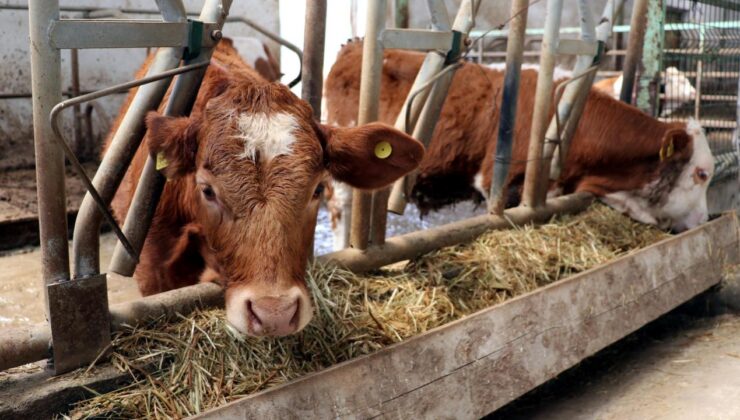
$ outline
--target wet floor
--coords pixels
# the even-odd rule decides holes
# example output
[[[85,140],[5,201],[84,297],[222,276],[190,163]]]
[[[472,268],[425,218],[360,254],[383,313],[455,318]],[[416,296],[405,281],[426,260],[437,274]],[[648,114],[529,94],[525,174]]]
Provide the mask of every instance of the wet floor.
[[[38,248],[28,248],[5,253],[0,256],[0,329],[4,326],[22,326],[39,323],[45,321],[43,302],[40,259],[40,252]],[[410,205],[404,216],[390,215],[388,225],[388,235],[392,236],[440,225],[484,213],[484,207],[476,207],[471,203],[464,203],[454,206],[420,219],[418,209]],[[140,297],[135,281],[129,278],[108,276],[109,303],[114,304],[129,301]],[[315,255],[321,255],[332,251],[332,235],[328,214],[322,207],[317,224],[315,246]],[[117,239],[111,232],[101,236],[101,267],[107,267]]]

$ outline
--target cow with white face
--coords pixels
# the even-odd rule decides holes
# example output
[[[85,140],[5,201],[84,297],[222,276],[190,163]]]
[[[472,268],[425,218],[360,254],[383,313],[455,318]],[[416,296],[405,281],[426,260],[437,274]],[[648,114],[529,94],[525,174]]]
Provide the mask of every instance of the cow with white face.
[[[663,123],[597,89],[592,89],[572,142],[561,176],[550,184],[550,196],[583,191],[592,193],[609,205],[639,221],[678,231],[689,230],[708,219],[706,193],[714,171],[714,160],[702,129],[696,121],[685,123]],[[491,183],[499,121],[500,93],[503,89],[504,73],[502,68],[489,68],[472,63],[464,63],[457,71],[424,158],[410,199],[423,213],[464,200],[486,199]],[[351,42],[342,49],[324,85],[328,122],[339,126],[352,126],[357,114],[362,47],[361,42]],[[521,199],[538,71],[532,67],[524,67],[521,75],[510,175],[505,184],[507,207],[517,206]],[[423,61],[425,55],[397,50],[389,50],[385,52],[381,86],[379,119],[389,123],[395,120]],[[347,207],[333,206],[332,215],[337,225],[349,215]],[[337,245],[344,245],[345,235],[338,235]],[[561,71],[559,83],[568,75]]]
[[[119,220],[124,220],[147,156],[156,157],[162,173],[168,179],[141,254],[135,276],[143,296],[215,279],[225,287],[227,320],[243,334],[281,336],[301,331],[312,318],[312,306],[305,280],[305,272],[319,205],[323,181],[328,175],[358,188],[373,189],[385,186],[416,167],[423,157],[424,147],[416,140],[388,126],[378,123],[352,128],[336,128],[323,125],[314,120],[310,107],[281,84],[267,82],[241,60],[229,43],[221,43],[215,52],[190,116],[175,118],[152,113],[147,118],[146,148],[139,151],[113,203],[114,212]],[[390,155],[379,157],[373,152],[379,142],[385,142],[392,150]]]

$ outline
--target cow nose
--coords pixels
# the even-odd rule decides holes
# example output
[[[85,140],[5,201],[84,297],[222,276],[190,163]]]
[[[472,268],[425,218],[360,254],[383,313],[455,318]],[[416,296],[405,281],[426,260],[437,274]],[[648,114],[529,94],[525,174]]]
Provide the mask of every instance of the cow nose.
[[[248,309],[247,314],[249,328],[254,335],[271,336],[285,336],[294,332],[298,329],[299,319],[299,299],[294,298],[266,297],[262,297],[252,300],[247,300],[246,304]]]

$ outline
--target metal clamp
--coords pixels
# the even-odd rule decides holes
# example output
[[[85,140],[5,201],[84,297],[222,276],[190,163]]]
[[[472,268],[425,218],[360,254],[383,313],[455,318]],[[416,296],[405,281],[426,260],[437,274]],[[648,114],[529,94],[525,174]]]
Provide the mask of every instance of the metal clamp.
[[[189,27],[188,42],[183,55],[183,59],[187,61],[195,58],[199,56],[201,51],[203,38],[203,22],[196,19],[188,19]]]

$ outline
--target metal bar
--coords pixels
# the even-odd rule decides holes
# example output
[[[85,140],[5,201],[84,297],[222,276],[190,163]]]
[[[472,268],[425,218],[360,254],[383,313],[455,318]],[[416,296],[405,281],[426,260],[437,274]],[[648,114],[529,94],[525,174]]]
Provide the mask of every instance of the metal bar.
[[[386,0],[379,0],[368,3],[365,40],[364,41],[358,119],[357,124],[362,125],[377,120],[378,114],[378,98],[382,72],[383,46],[380,40],[385,23]],[[353,189],[350,241],[350,246],[361,250],[367,248],[369,240],[372,198],[372,192]]]
[[[156,47],[187,47],[190,24],[186,22],[161,22],[149,20],[102,20],[70,19],[57,21],[51,28],[51,35],[52,45],[59,49],[76,48],[82,49],[99,48],[133,48]]]
[[[531,135],[529,141],[526,169],[522,202],[524,206],[536,208],[544,204],[543,198],[540,194],[540,184],[547,181],[542,175],[543,167],[542,160],[543,146],[549,119],[549,114],[553,89],[553,75],[557,51],[558,31],[560,24],[563,0],[550,0],[547,4],[547,11],[545,27],[545,35],[542,42],[540,62],[532,123]]]
[[[304,83],[302,85],[302,99],[306,101],[311,105],[315,119],[320,120],[321,116],[321,107],[323,83],[323,69],[326,23],[327,7],[326,0],[306,0],[306,10],[304,40],[304,49],[305,53],[302,57],[302,73],[306,75]]]
[[[61,102],[52,109],[50,118],[55,140],[65,153],[67,158],[76,170],[88,192],[113,230],[131,258],[138,262],[138,254],[119,227],[115,219],[108,209],[108,205],[98,192],[84,169],[64,138],[59,125],[59,116],[64,109],[117,92],[123,89],[127,89],[145,84],[172,77],[179,74],[205,67],[209,63],[205,62],[187,66],[164,72],[160,74],[121,84]]]
[[[596,54],[598,47],[596,43],[592,42],[586,42],[582,40],[568,39],[564,39],[559,42],[557,53],[559,54],[572,55],[590,55],[592,56]]]
[[[75,156],[81,156],[84,149],[84,142],[82,133],[81,120],[82,117],[80,105],[75,105],[73,109],[74,146],[73,149]],[[72,97],[80,96],[79,64],[77,48],[70,50],[70,66],[71,74],[70,73]]]
[[[268,38],[278,43],[292,51],[298,56],[299,62],[303,63],[303,53],[299,47],[282,37],[274,33],[250,19],[242,17],[228,17],[225,22],[238,22],[246,24],[255,30],[261,33]],[[287,84],[290,88],[300,83],[302,76],[302,66],[300,66],[298,75]]]
[[[143,86],[138,89],[119,125],[111,141],[93,180],[93,184],[106,204],[111,202],[145,133],[144,118],[146,113],[157,108],[160,104],[171,81],[164,79]],[[99,232],[103,216],[99,211],[93,198],[89,194],[84,197],[80,207],[73,237],[74,273],[75,278],[94,275],[100,272],[99,263]],[[147,73],[147,77],[178,67],[182,56],[182,48],[160,48]]]
[[[323,88],[323,67],[325,44],[326,26],[327,4],[326,0],[307,0],[305,4],[306,10],[305,16],[304,45],[305,54],[301,57],[301,67],[298,80],[300,80],[302,74],[306,74],[306,79],[302,85],[302,99],[306,101],[311,105],[314,119],[321,121],[321,115]],[[314,249],[315,226],[311,236],[311,241],[308,247],[309,256],[313,259]]]
[[[151,9],[127,8],[115,9],[77,6],[71,6],[66,5],[58,7],[60,11],[71,12],[90,12],[100,10],[116,10],[126,14],[144,14],[159,15],[163,12],[159,10]],[[29,10],[28,6],[24,5],[0,5],[0,10]],[[200,12],[186,12],[187,15],[197,16]]]
[[[164,177],[156,171],[156,165],[152,157],[148,156],[125,220],[123,230],[127,237],[130,237],[137,256],[141,251],[150,227],[166,181]],[[188,115],[196,99],[201,83],[206,71],[205,66],[209,63],[213,51],[213,47],[202,48],[200,55],[192,60],[193,65],[203,65],[199,70],[183,74],[176,79],[166,107],[164,111],[164,115],[175,116]],[[231,4],[230,0],[206,0],[199,20],[207,22],[215,22],[215,29],[207,35],[220,39],[220,32],[214,32],[220,29],[225,21]],[[133,275],[137,262],[125,251],[123,243],[116,244],[109,268],[113,272],[128,276]]]
[[[499,127],[494,160],[494,164],[488,202],[488,212],[499,215],[503,214],[505,203],[503,196],[503,187],[509,172],[514,131],[516,123],[517,106],[526,27],[528,18],[529,0],[514,0],[511,5],[509,38],[507,42],[505,78],[499,117]]]
[[[634,0],[630,28],[628,46],[623,69],[623,79],[622,88],[620,94],[620,100],[631,105],[635,78],[638,63],[642,54],[643,42],[645,38],[645,31],[647,23],[647,12],[649,0]]]
[[[665,4],[664,0],[654,0],[649,2],[646,19],[646,25],[642,51],[642,56],[639,64],[640,76],[635,94],[636,98],[636,107],[653,116],[657,115],[657,100],[659,93],[660,72],[662,65],[664,33],[663,26],[665,16],[664,9]]]
[[[59,19],[58,0],[30,0],[29,5],[29,23],[31,47],[32,92],[33,119],[40,239],[42,266],[42,277],[46,285],[69,280],[69,256],[67,244],[67,232],[64,159],[62,152],[53,140],[54,135],[48,116],[54,105],[61,101],[61,62],[60,51],[51,45],[47,30],[52,21]],[[48,314],[48,300],[46,308]]]
[[[543,222],[550,219],[554,214],[573,213],[584,209],[592,202],[592,195],[584,193],[579,193],[548,200],[547,205],[536,209],[523,207],[509,209],[504,212],[504,216],[487,215],[479,216],[433,228],[414,232],[387,239],[383,247],[373,246],[363,251],[350,248],[317,257],[318,262],[336,264],[356,272],[364,272],[397,262],[413,258],[443,247],[450,246],[469,241],[489,230],[509,228],[513,225],[520,225],[536,221]]]
[[[452,33],[448,31],[434,31],[414,29],[387,29],[382,32],[382,43],[384,48],[391,49],[432,50],[439,50],[444,51],[448,50],[452,42]]]

